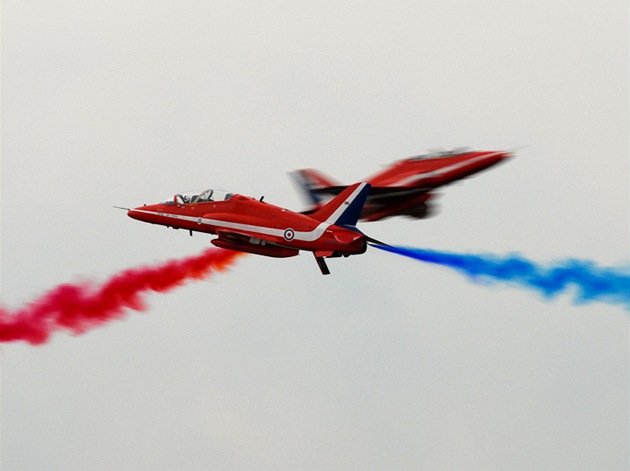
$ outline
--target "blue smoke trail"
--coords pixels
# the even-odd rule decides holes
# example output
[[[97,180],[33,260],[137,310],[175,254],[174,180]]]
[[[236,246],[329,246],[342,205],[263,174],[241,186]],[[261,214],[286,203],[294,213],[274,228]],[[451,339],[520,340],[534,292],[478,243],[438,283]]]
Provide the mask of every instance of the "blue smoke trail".
[[[373,245],[379,249],[426,262],[449,267],[469,276],[473,281],[482,282],[500,281],[538,291],[548,300],[574,286],[577,290],[574,301],[578,304],[597,301],[613,304],[621,304],[626,310],[630,310],[630,271],[628,267],[612,268],[600,268],[592,261],[572,259],[553,263],[546,267],[516,255],[501,257],[489,254],[463,254],[416,248]]]

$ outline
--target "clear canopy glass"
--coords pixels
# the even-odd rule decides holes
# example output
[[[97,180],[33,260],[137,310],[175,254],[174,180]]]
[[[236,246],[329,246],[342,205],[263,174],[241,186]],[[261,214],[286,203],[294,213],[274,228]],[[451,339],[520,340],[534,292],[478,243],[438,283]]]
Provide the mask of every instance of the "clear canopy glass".
[[[178,204],[191,204],[218,201],[227,201],[234,195],[232,193],[221,190],[206,189],[202,191],[194,190],[176,194],[171,202],[175,201]]]
[[[441,158],[454,156],[466,153],[471,152],[471,148],[467,147],[454,148],[456,149],[436,151],[428,154],[424,154],[411,157],[405,160],[424,160],[437,159]]]

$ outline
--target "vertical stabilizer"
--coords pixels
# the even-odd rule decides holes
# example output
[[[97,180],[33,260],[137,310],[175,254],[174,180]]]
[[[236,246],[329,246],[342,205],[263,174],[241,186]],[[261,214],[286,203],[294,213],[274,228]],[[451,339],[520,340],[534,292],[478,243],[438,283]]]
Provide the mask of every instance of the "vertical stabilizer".
[[[365,182],[361,182],[348,187],[337,196],[309,216],[319,221],[341,226],[347,226],[354,227],[358,221],[370,189],[370,184]]]

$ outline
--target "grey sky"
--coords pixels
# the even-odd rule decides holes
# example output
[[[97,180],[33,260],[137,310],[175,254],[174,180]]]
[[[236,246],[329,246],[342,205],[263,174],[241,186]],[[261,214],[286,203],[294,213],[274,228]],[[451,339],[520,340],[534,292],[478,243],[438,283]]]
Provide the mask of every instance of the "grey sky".
[[[361,226],[370,236],[393,243],[454,251],[519,252],[540,262],[573,257],[592,259],[603,265],[622,265],[628,261],[628,5],[624,1],[257,2],[3,1],[2,18],[2,303],[16,308],[54,285],[87,277],[101,281],[121,269],[201,252],[210,238],[138,223],[112,207],[157,202],[187,189],[214,187],[240,192],[295,209],[302,208],[286,171],[313,166],[350,184],[377,171],[383,164],[436,147],[467,146],[487,150],[525,146],[511,162],[447,189],[439,199],[441,214],[427,221],[391,220]],[[333,275],[322,278],[310,254],[285,260],[246,256],[228,273],[147,299],[151,308],[80,336],[58,334],[45,346],[2,345],[2,470],[165,470],[238,469],[625,470],[628,466],[628,321],[624,310],[600,304],[574,307],[566,295],[550,303],[519,289],[476,285],[450,271],[374,250],[362,256],[328,262]]]

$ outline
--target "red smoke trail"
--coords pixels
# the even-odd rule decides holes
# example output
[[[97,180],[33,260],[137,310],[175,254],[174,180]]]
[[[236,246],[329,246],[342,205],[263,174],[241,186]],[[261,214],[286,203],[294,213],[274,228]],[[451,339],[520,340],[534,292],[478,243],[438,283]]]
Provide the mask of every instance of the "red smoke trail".
[[[145,310],[141,295],[148,291],[164,292],[174,288],[192,279],[201,279],[216,271],[223,271],[242,253],[223,249],[208,249],[201,254],[178,260],[170,260],[155,266],[129,269],[113,276],[107,281],[99,285],[89,282],[59,285],[28,304],[21,309],[12,312],[0,307],[0,342],[26,341],[32,344],[43,344],[54,331],[65,329],[70,330],[77,334],[112,320],[123,317],[126,309]]]

